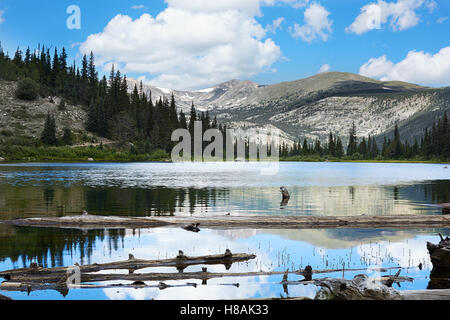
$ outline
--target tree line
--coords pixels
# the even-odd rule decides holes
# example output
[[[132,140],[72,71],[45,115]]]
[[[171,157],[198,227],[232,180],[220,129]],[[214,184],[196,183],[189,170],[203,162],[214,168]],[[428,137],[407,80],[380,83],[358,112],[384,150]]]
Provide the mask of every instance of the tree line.
[[[0,78],[6,80],[23,80],[19,86],[21,90],[19,98],[30,100],[37,98],[36,90],[41,97],[58,96],[73,104],[81,104],[87,111],[88,117],[85,125],[87,130],[99,136],[115,140],[124,145],[129,142],[133,142],[132,151],[136,153],[149,153],[158,149],[170,152],[174,144],[171,140],[172,131],[179,128],[189,129],[193,133],[194,121],[202,121],[204,131],[214,127],[224,132],[226,127],[218,124],[216,119],[211,119],[208,112],[197,112],[193,103],[188,122],[183,111],[178,112],[173,94],[169,99],[162,97],[155,101],[152,100],[151,92],[144,92],[141,81],[139,88],[135,85],[129,94],[127,77],[113,66],[108,78],[104,76],[99,78],[95,65],[93,52],[82,57],[81,68],[74,63],[69,65],[65,47],[60,51],[54,47],[52,54],[49,48],[39,45],[37,49],[32,50],[28,47],[24,54],[19,47],[12,58],[5,54],[0,45]],[[48,115],[45,122],[41,140],[44,144],[51,145],[57,144],[55,119],[52,115]],[[69,132],[63,141],[70,141],[70,135]]]
[[[340,159],[345,157],[355,160],[363,160],[392,159],[397,160],[419,158],[429,159],[433,158],[446,159],[450,159],[450,132],[447,111],[430,128],[426,128],[420,139],[415,138],[412,143],[407,139],[402,140],[398,125],[395,126],[393,137],[384,136],[383,143],[380,149],[374,136],[363,137],[358,140],[357,133],[357,128],[354,122],[349,132],[348,143],[345,151],[341,138],[330,132],[328,142],[324,144],[318,139],[313,143],[308,142],[306,138],[301,142],[299,141],[290,146],[284,143],[280,145],[280,156],[284,158],[304,156],[315,156],[336,158]]]
[[[99,136],[117,141],[123,145],[132,141],[131,151],[138,154],[161,150],[170,153],[175,143],[171,141],[171,133],[178,128],[188,129],[194,136],[194,121],[202,121],[203,132],[212,128],[220,129],[224,136],[227,129],[226,125],[219,124],[216,118],[211,119],[209,112],[197,112],[193,103],[188,118],[182,111],[178,112],[173,94],[170,98],[162,97],[153,102],[151,92],[144,92],[142,82],[129,91],[127,77],[113,66],[108,78],[104,76],[99,78],[92,52],[82,57],[81,68],[74,62],[69,65],[66,50],[54,48],[52,54],[49,47],[41,46],[34,50],[28,49],[23,53],[19,47],[12,58],[4,53],[0,44],[0,78],[7,80],[25,80],[24,98],[34,97],[33,92],[37,90],[42,97],[59,96],[73,104],[81,104],[87,111],[88,117],[85,125],[87,130]],[[447,112],[432,127],[425,129],[423,136],[411,143],[407,140],[402,141],[398,127],[396,124],[393,137],[385,137],[380,149],[374,136],[358,139],[356,126],[354,122],[349,132],[348,143],[345,147],[342,138],[330,132],[327,142],[323,143],[318,139],[311,143],[306,139],[297,141],[291,146],[284,143],[279,144],[279,153],[281,158],[312,156],[358,159],[408,159],[416,157],[434,158],[450,158],[450,137]],[[55,118],[49,114],[46,119],[41,139],[44,144],[51,145],[57,144]],[[65,129],[62,141],[68,145],[72,140],[70,130]],[[244,145],[248,156],[249,142]],[[270,155],[270,146],[266,147]]]

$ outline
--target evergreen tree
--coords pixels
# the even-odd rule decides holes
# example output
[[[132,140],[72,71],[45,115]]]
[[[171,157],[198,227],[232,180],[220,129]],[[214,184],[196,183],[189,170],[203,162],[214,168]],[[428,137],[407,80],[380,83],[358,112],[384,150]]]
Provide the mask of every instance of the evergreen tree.
[[[48,113],[45,121],[44,128],[44,129],[41,135],[41,140],[44,144],[49,145],[55,145],[57,144],[56,131],[56,124],[54,116],[49,113]]]
[[[356,153],[358,148],[357,141],[357,132],[355,123],[353,122],[352,126],[349,132],[349,142],[347,150],[347,155],[350,156]]]
[[[71,128],[65,128],[63,131],[63,136],[62,141],[64,144],[65,145],[72,145],[73,143],[73,135],[70,129]]]

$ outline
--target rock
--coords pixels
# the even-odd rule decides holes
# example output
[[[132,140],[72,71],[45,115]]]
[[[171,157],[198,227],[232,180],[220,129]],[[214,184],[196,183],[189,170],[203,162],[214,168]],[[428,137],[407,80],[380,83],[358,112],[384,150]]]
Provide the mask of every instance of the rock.
[[[5,158],[1,157],[0,158],[0,162],[6,161],[5,160]]]
[[[88,161],[91,162],[96,161],[92,158],[88,158]]]
[[[200,227],[199,229],[200,223],[193,223],[187,226],[183,227],[184,230],[197,233],[200,232]]]

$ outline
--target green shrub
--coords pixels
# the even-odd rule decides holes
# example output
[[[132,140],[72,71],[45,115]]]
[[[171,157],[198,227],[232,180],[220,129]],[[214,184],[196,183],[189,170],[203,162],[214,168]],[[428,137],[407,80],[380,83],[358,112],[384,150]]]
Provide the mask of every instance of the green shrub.
[[[29,78],[25,78],[25,79],[19,81],[18,86],[15,92],[15,95],[18,99],[30,101],[35,100],[37,99],[39,94],[40,88],[38,84],[33,80]]]
[[[74,138],[72,133],[70,129],[71,128],[65,128],[63,131],[63,135],[62,140],[64,145],[73,145]]]
[[[13,136],[13,132],[12,131],[3,129],[3,130],[0,131],[0,135],[2,135],[6,137],[10,137]]]
[[[41,84],[39,88],[39,94],[42,98],[46,98],[50,96],[50,91],[48,87],[46,85],[42,84]]]
[[[66,109],[66,101],[63,99],[61,99],[60,102],[57,107],[59,111],[65,111]]]

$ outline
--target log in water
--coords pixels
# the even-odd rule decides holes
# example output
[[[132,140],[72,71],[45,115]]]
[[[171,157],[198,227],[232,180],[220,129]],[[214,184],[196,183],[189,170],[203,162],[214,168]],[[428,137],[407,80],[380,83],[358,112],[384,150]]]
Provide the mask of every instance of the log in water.
[[[129,260],[124,261],[120,261],[102,264],[94,264],[78,266],[81,273],[89,273],[107,270],[114,270],[119,269],[133,271],[146,268],[155,267],[175,267],[180,270],[182,270],[189,266],[196,265],[202,265],[223,264],[229,267],[233,263],[251,260],[256,258],[256,255],[242,253],[232,254],[229,250],[226,254],[192,257],[186,256],[181,250],[179,256],[173,259],[153,260],[145,260],[137,259],[130,255]],[[31,279],[33,278],[58,277],[58,279],[69,271],[67,267],[48,268],[43,268],[37,265],[32,265],[28,268],[23,268],[4,271],[0,273],[0,277],[10,280],[21,278],[22,281],[25,278]]]
[[[121,228],[131,228],[136,229],[141,228],[172,227],[185,227],[186,225],[197,224],[201,227],[226,229],[241,228],[274,229],[314,229],[337,228],[389,228],[402,229],[423,227],[428,228],[435,228],[450,227],[450,215],[409,215],[387,216],[278,216],[231,216],[195,217],[131,217],[93,216],[46,217],[11,220],[2,223],[18,226],[44,227],[86,229]]]

